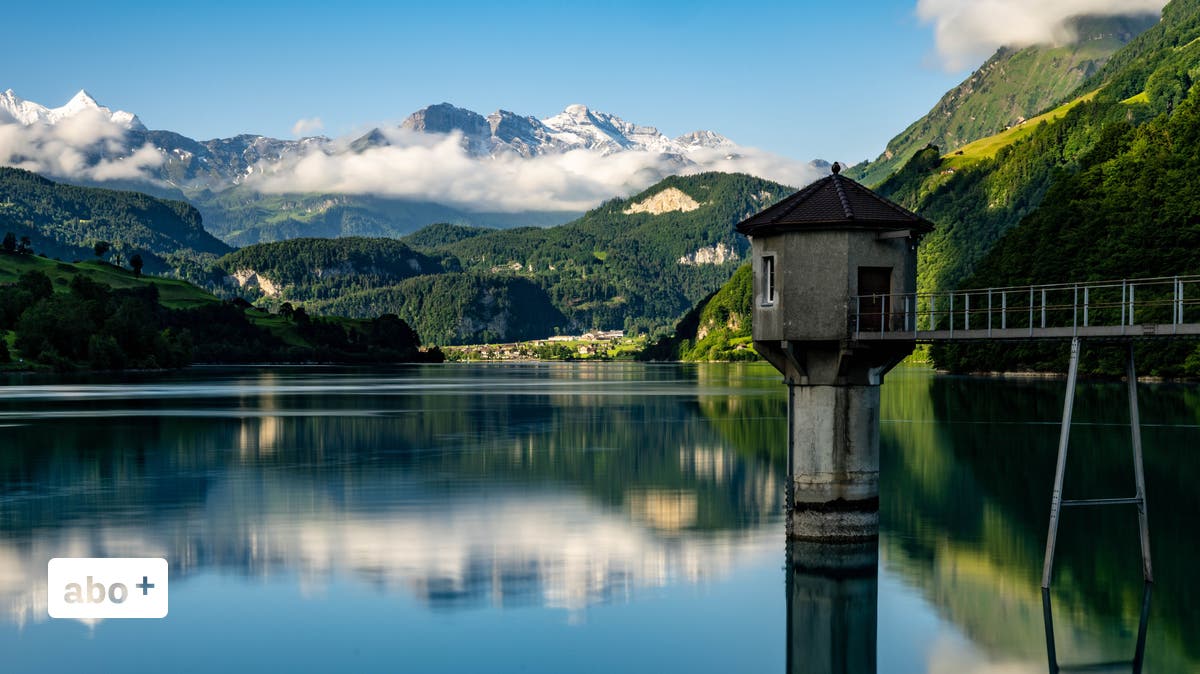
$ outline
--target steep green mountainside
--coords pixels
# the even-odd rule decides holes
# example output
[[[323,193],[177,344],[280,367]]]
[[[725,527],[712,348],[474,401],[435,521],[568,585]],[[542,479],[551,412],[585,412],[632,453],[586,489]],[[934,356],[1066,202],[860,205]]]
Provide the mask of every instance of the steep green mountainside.
[[[307,194],[263,194],[241,186],[217,193],[205,191],[188,195],[188,199],[203,212],[208,229],[230,245],[241,246],[300,237],[341,237],[345,236],[398,237],[409,234],[430,223],[438,222],[495,227],[512,227],[520,225],[547,226],[564,223],[579,216],[578,212],[482,213],[470,212],[436,203],[365,195]]]
[[[986,139],[987,151],[943,155],[935,148],[925,148],[879,188],[881,192],[933,221],[938,227],[920,244],[919,283],[921,291],[1200,273],[1200,104],[1200,0],[1175,0],[1164,9],[1163,19],[1116,54],[1102,74],[1108,79],[1087,81],[1070,104],[1030,128]],[[1065,366],[1066,350],[1053,344],[1044,348],[1005,345],[939,347],[930,352],[937,366],[960,371],[1060,370]],[[1139,357],[1143,374],[1200,375],[1200,354],[1192,344],[1145,344]],[[1084,371],[1117,375],[1121,370],[1120,354],[1096,346],[1085,351]]]
[[[445,272],[442,262],[415,251],[396,239],[348,237],[338,239],[304,238],[248,246],[220,258],[215,265],[219,281],[240,288],[242,296],[271,298],[275,303],[286,301],[300,302],[334,298],[342,294],[398,283],[413,276]]]
[[[1104,140],[1081,161],[1079,171],[1061,176],[1050,188],[1040,206],[997,242],[962,285],[976,287],[1126,278],[1145,278],[1200,274],[1200,88],[1192,84],[1187,98],[1167,112],[1138,127],[1119,122],[1106,127]],[[1032,344],[1001,348],[984,348],[960,346],[936,348],[930,353],[939,366],[954,370],[1043,370],[1061,367],[1066,351]],[[1190,342],[1154,343],[1142,345],[1137,361],[1144,374],[1200,376],[1200,348]],[[1122,362],[1120,353],[1098,348],[1087,350],[1084,371],[1113,374],[1121,372]],[[1200,320],[1200,313],[1189,305],[1188,321]],[[1148,287],[1139,295],[1145,303],[1153,300]],[[1159,321],[1169,322],[1169,312],[1164,306]],[[1144,305],[1140,318],[1155,309]]]
[[[99,241],[106,241],[126,260],[136,253],[142,256],[147,271],[162,271],[215,258],[232,250],[204,229],[199,211],[185,202],[162,200],[141,193],[82,187],[53,182],[28,171],[0,167],[0,235],[11,231],[16,237],[29,236],[35,251],[54,257],[87,259],[93,257],[93,246]]]
[[[223,301],[186,281],[137,274],[98,260],[71,264],[29,254],[0,252],[0,369],[51,369],[55,370],[149,368],[176,368],[192,363],[285,362],[380,362],[441,361],[440,351],[419,352],[420,338],[406,323],[393,315],[370,319],[318,318],[301,311],[274,314],[251,307],[243,301]]]
[[[952,152],[969,143],[1016,125],[1070,98],[1083,82],[1094,76],[1112,55],[1158,20],[1153,14],[1125,17],[1086,17],[1075,20],[1073,28],[1078,38],[1071,44],[1060,46],[1032,46],[1019,49],[1001,48],[962,83],[945,94],[930,111],[891,140],[886,149],[874,162],[865,162],[849,169],[847,175],[872,186],[881,183],[927,145],[935,145],[947,152]]]
[[[1041,205],[1051,185],[1093,164],[1129,131],[1172,112],[1190,89],[1200,58],[1200,4],[1193,0],[1176,0],[1164,10],[1163,20],[1136,38],[1113,58],[1126,68],[1108,72],[1111,84],[1099,83],[1095,92],[1079,96],[1065,112],[1016,135],[1011,132],[978,143],[991,146],[989,152],[942,156],[937,148],[925,148],[878,189],[881,193],[932,220],[938,228],[921,243],[918,285],[924,291],[942,290],[962,286],[998,239]],[[1127,58],[1127,51],[1138,56]]]

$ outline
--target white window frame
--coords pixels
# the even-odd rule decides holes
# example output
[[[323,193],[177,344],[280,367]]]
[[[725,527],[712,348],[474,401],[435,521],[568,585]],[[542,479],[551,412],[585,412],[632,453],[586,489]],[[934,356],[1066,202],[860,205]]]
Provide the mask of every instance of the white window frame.
[[[762,293],[761,306],[774,306],[777,298],[776,265],[776,256],[773,254],[766,254],[761,257],[761,266],[763,282]]]

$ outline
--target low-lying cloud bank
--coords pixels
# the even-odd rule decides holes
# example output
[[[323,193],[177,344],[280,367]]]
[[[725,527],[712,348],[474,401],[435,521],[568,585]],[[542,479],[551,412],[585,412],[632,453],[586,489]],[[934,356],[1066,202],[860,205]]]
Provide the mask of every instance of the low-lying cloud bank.
[[[1055,44],[1069,41],[1074,37],[1069,20],[1081,16],[1112,16],[1143,13],[1159,13],[1168,0],[918,0],[916,12],[921,21],[934,24],[937,50],[947,70],[958,70],[980,61],[1002,46],[1027,46],[1035,44]]]
[[[267,193],[314,192],[381,196],[432,201],[470,210],[502,212],[587,210],[610,198],[634,193],[669,175],[713,170],[748,173],[798,187],[821,176],[814,166],[752,148],[692,148],[683,156],[631,150],[606,154],[585,149],[526,158],[514,154],[480,158],[466,152],[461,134],[427,134],[393,127],[383,133],[389,144],[357,150],[350,147],[351,137],[313,144],[274,160],[257,162],[242,180],[243,185]],[[0,165],[22,168],[51,177],[85,182],[140,181],[161,186],[167,184],[165,168],[173,156],[149,143],[138,145],[129,130],[99,112],[87,110],[53,124],[0,123]]]
[[[127,130],[100,111],[84,110],[53,124],[37,123],[26,126],[16,122],[0,124],[0,165],[16,167],[51,176],[92,181],[127,180],[143,179],[157,183],[154,173],[166,161],[163,153],[149,143],[131,149],[127,142]]]
[[[245,183],[263,192],[325,192],[347,194],[367,194],[434,201],[473,210],[511,212],[530,210],[586,210],[607,199],[639,191],[666,176],[712,170],[748,173],[792,185],[804,185],[820,176],[812,165],[750,148],[739,148],[735,151],[699,147],[682,156],[631,150],[603,155],[595,151],[577,150],[525,158],[511,153],[482,158],[471,156],[465,149],[461,134],[425,134],[394,128],[384,133],[391,145],[372,147],[359,152],[350,151],[343,140],[336,149],[312,150],[302,156],[263,166]]]

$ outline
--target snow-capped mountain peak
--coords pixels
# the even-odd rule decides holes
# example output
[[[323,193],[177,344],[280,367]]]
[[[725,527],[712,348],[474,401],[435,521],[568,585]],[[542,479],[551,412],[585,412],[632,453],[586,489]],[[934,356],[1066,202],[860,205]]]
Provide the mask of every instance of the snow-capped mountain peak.
[[[674,139],[674,142],[682,146],[687,149],[702,148],[723,149],[732,149],[736,147],[735,143],[726,137],[713,131],[703,130],[699,130],[684,134]]]
[[[45,107],[33,102],[21,99],[11,88],[0,94],[0,121],[15,122],[27,126],[44,120],[48,111]]]
[[[55,108],[50,108],[21,98],[14,93],[11,88],[0,94],[0,122],[14,122],[27,126],[39,123],[54,125],[64,120],[89,111],[99,113],[126,129],[133,130],[145,130],[144,126],[135,114],[124,111],[114,111],[101,105],[85,90],[80,90],[65,105]]]
[[[573,104],[565,108],[563,112],[542,120],[543,125],[550,129],[552,138],[569,148],[581,148],[609,153],[630,149],[670,153],[678,149],[671,146],[671,140],[653,127],[636,125],[610,114],[593,110],[583,104]]]

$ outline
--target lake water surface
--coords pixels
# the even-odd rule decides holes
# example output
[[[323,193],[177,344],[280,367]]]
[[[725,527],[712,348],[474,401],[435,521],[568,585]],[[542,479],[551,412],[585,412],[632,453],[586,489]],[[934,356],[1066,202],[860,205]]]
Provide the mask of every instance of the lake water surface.
[[[11,378],[0,391],[0,671],[135,671],[692,672],[860,671],[874,661],[879,672],[1045,672],[1049,667],[1040,574],[1063,393],[1063,382],[956,378],[908,367],[892,372],[882,390],[881,521],[877,573],[831,574],[789,562],[806,553],[784,544],[785,388],[768,365],[501,364],[449,365],[367,370],[324,368],[196,368],[178,373],[98,378]],[[1200,579],[1196,556],[1200,516],[1200,387],[1162,384],[1140,387],[1154,575],[1145,628],[1145,671],[1200,672]],[[1145,600],[1133,508],[1067,510],[1062,522],[1052,599],[1053,642],[1062,665],[1133,659]],[[171,568],[170,615],[164,620],[52,621],[46,614],[46,563],[51,557],[166,557]],[[1066,491],[1067,498],[1132,495],[1125,389],[1120,383],[1085,383],[1077,400]]]

